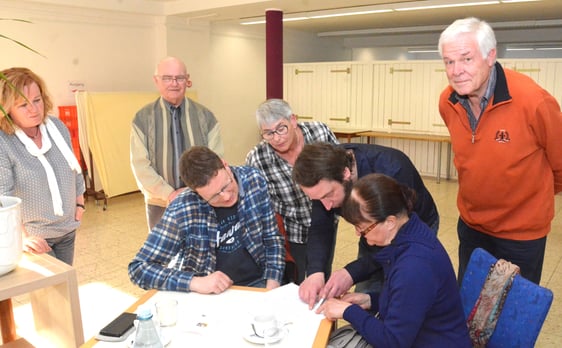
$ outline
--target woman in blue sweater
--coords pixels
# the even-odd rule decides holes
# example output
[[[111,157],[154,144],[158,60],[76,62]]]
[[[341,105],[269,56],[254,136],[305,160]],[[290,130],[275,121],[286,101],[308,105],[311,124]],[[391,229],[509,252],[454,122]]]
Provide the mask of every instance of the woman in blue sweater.
[[[412,210],[416,192],[400,184],[390,177],[380,174],[370,174],[358,180],[342,209],[342,216],[349,222],[355,225],[357,235],[365,237],[369,245],[386,247],[372,257],[383,266],[385,277],[384,284],[380,293],[350,293],[338,298],[328,299],[318,310],[331,320],[343,318],[374,347],[471,347],[471,343],[466,325],[455,274],[447,252],[431,230]]]

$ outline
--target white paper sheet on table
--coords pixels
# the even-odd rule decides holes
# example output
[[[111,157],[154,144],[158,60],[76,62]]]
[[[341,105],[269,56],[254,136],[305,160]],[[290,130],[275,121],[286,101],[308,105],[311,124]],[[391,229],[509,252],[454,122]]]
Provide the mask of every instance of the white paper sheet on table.
[[[251,319],[254,314],[267,312],[275,313],[280,323],[287,323],[286,327],[287,332],[283,339],[273,346],[279,348],[292,347],[312,347],[320,323],[325,316],[316,314],[308,309],[308,305],[302,302],[298,296],[298,286],[294,284],[288,284],[279,288],[267,292],[249,291],[231,289],[219,295],[206,295],[195,293],[165,292],[158,292],[147,303],[154,304],[160,297],[172,297],[178,300],[178,323],[174,329],[167,329],[164,333],[172,336],[172,341],[168,347],[185,347],[187,343],[192,347],[256,347],[256,345],[247,341],[244,337],[252,333],[251,324]],[[99,342],[95,347],[106,347],[126,346],[126,342],[116,343]]]

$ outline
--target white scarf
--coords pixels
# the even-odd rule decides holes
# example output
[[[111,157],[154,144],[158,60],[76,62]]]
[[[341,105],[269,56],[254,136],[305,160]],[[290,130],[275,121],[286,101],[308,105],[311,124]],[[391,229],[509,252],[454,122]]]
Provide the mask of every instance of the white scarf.
[[[76,171],[79,175],[81,172],[81,167],[72,151],[55,125],[48,117],[45,124],[40,124],[39,128],[42,135],[42,147],[40,150],[33,140],[28,137],[20,128],[16,129],[15,134],[24,145],[29,153],[37,158],[43,166],[47,176],[49,189],[51,193],[54,210],[54,214],[58,216],[63,216],[62,201],[56,177],[53,168],[47,160],[44,154],[51,149],[52,144],[49,135],[53,138],[54,143],[64,156],[71,169]]]

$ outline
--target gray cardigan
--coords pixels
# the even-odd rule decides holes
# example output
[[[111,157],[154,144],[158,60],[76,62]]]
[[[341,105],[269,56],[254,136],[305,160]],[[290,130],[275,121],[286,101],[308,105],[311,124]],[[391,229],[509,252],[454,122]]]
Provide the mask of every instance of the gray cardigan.
[[[75,220],[76,198],[85,192],[84,176],[72,170],[63,155],[54,143],[51,149],[44,154],[46,158],[53,168],[58,183],[63,205],[63,216],[54,215],[52,200],[47,181],[47,176],[43,167],[39,160],[29,153],[15,134],[9,135],[0,130],[0,195],[16,196],[22,199],[22,219],[28,234],[48,238],[54,238],[63,236],[77,229],[81,222]],[[57,127],[67,143],[71,147],[70,133],[66,127],[58,118],[49,116]]]

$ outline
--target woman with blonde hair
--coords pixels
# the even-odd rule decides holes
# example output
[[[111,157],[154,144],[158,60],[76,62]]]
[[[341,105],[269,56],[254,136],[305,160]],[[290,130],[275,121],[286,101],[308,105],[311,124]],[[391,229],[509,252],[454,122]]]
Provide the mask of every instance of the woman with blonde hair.
[[[79,225],[84,211],[84,198],[85,186],[80,165],[72,151],[69,131],[59,119],[47,114],[52,109],[53,105],[43,80],[29,69],[16,67],[1,71],[3,77],[0,81],[0,104],[3,110],[0,114],[0,195],[16,196],[22,199],[22,217],[24,228],[23,245],[24,251],[35,253],[48,253],[69,264],[73,263],[74,254],[75,232]]]

